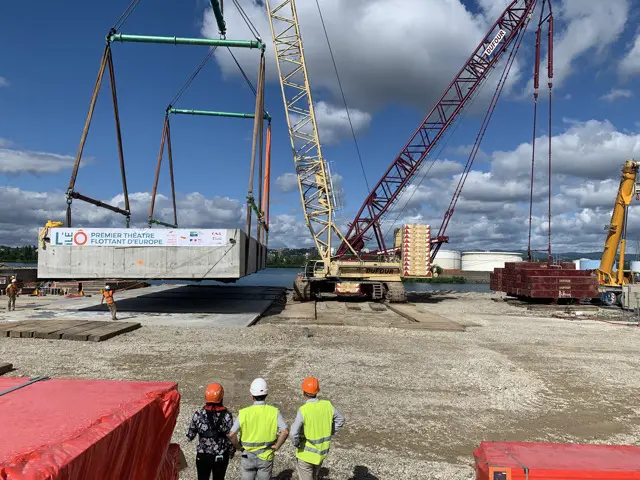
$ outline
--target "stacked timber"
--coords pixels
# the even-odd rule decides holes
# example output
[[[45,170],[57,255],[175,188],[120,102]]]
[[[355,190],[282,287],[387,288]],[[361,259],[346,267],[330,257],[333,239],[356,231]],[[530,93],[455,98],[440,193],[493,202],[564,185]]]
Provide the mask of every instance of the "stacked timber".
[[[544,299],[575,299],[594,298],[598,297],[598,282],[596,276],[587,270],[576,270],[573,262],[550,263],[530,262],[510,262],[505,264],[505,268],[496,268],[490,277],[490,290],[506,293],[511,296]]]

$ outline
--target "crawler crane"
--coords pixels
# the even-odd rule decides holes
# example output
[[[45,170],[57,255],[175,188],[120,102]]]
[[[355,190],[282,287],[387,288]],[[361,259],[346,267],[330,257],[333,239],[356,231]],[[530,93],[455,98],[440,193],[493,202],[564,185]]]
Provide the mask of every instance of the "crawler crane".
[[[293,155],[306,224],[314,240],[320,259],[309,262],[295,281],[294,288],[298,299],[306,300],[325,295],[362,295],[374,300],[386,299],[392,302],[407,301],[402,280],[408,277],[429,277],[431,261],[440,244],[448,240],[442,228],[438,238],[432,239],[427,225],[404,225],[394,237],[393,248],[386,248],[380,220],[410,183],[433,148],[477,92],[489,73],[507,50],[511,48],[503,75],[505,79],[538,0],[515,0],[510,3],[482,40],[382,178],[371,191],[346,235],[339,230],[334,219],[334,194],[330,170],[322,153],[296,9],[295,0],[266,0]],[[374,255],[363,253],[366,242],[372,232],[379,247]],[[445,215],[447,224],[457,198],[454,194],[454,201]],[[338,240],[339,246],[334,256],[332,247],[334,237]],[[456,193],[462,188],[463,180]]]

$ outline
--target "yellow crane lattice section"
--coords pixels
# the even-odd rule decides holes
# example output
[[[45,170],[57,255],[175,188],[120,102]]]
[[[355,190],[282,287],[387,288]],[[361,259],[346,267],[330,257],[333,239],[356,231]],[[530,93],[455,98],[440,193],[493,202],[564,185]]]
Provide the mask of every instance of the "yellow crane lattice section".
[[[279,0],[275,2],[266,0],[271,30],[291,143],[298,182],[306,223],[313,237],[320,256],[325,262],[331,259],[331,237],[335,233],[341,241],[345,239],[334,223],[333,213],[334,207],[331,175],[322,152],[305,60],[297,13],[294,0]]]

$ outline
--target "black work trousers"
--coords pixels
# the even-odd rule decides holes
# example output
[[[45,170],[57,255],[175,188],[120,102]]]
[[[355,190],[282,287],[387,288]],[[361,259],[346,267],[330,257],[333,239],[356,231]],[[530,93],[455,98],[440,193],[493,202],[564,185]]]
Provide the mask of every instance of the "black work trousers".
[[[225,455],[223,461],[215,461],[216,456],[211,454],[203,453],[197,453],[196,460],[196,465],[198,480],[224,480],[229,461],[229,457]]]

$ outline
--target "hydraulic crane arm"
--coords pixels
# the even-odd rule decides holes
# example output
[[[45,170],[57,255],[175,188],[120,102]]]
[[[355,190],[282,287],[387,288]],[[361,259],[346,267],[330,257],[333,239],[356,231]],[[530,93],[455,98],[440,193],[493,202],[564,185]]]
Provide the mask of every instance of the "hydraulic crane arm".
[[[425,119],[373,189],[359,210],[346,235],[347,240],[343,241],[337,253],[338,256],[346,255],[350,250],[361,251],[372,229],[380,252],[386,250],[380,220],[416,174],[424,160],[456,117],[521,30],[525,28],[539,0],[513,0],[491,28]]]
[[[346,242],[345,238],[334,223],[333,213],[334,209],[332,181],[328,166],[322,154],[311,91],[308,77],[298,19],[294,0],[266,0],[283,98],[296,171],[306,224],[310,231],[322,261],[329,262],[331,255],[331,235],[336,234],[341,241]],[[347,249],[356,254],[347,244]]]
[[[623,279],[624,259],[626,243],[626,231],[629,205],[636,190],[636,180],[638,172],[640,168],[640,163],[633,160],[627,160],[622,170],[622,175],[611,219],[611,223],[607,227],[608,232],[599,268],[597,272],[600,284],[607,285],[623,285]],[[620,246],[620,255],[617,276],[613,273],[613,267],[618,249]]]

